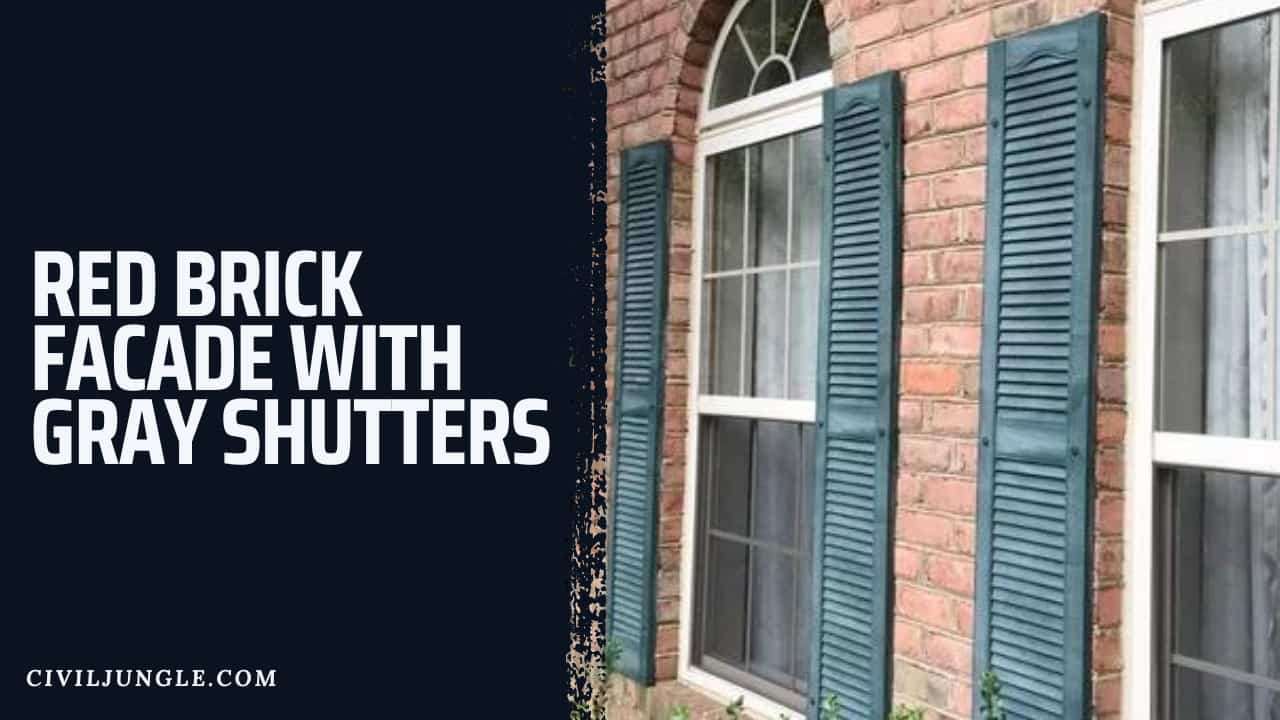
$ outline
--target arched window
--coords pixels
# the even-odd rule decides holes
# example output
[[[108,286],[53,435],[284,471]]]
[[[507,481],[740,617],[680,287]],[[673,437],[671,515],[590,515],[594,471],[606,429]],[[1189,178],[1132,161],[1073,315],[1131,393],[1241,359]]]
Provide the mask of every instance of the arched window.
[[[819,0],[749,0],[737,5],[730,17],[726,32],[722,33],[712,77],[709,107],[715,108],[787,85],[831,68],[822,4]]]
[[[769,717],[804,712],[810,663],[811,516],[817,355],[818,271],[824,177],[821,93],[833,84],[822,0],[740,0],[732,7],[712,53],[709,90],[704,94],[695,161],[695,274],[690,352],[698,380],[690,385],[691,424],[684,537],[685,559],[680,677],[724,697],[744,696],[748,708]]]

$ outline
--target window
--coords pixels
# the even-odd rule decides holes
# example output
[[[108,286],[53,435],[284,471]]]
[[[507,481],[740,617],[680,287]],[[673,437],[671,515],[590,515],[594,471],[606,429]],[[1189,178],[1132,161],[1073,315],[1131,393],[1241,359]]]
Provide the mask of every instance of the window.
[[[814,431],[817,355],[818,267],[824,185],[821,94],[832,83],[826,33],[819,0],[740,0],[731,11],[712,56],[711,89],[704,101],[696,163],[697,271],[691,351],[697,362],[691,397],[690,487],[685,528],[686,561],[681,676],[730,699],[744,694],[748,708],[772,716],[803,711],[808,677],[810,612]]]
[[[1161,717],[1182,720],[1218,718],[1280,719],[1280,433],[1279,342],[1280,218],[1276,182],[1280,161],[1277,108],[1280,94],[1280,2],[1219,3],[1201,0],[1148,16],[1145,63],[1158,68],[1144,88],[1144,128],[1159,128],[1159,142],[1150,141],[1142,159],[1144,196],[1159,200],[1143,208],[1142,231],[1138,236],[1139,304],[1154,312],[1137,314],[1152,321],[1135,323],[1135,378],[1151,377],[1153,386],[1136,391],[1135,477],[1152,477],[1150,488],[1137,484],[1134,536],[1155,538],[1154,568],[1138,563],[1130,582],[1140,594],[1149,576],[1156,591],[1150,604],[1158,621],[1152,630],[1135,618],[1135,652],[1153,630],[1156,652],[1149,679]],[[1134,717],[1149,716],[1138,687],[1130,701]]]
[[[830,68],[830,59],[827,50],[827,33],[820,0],[754,0],[746,3],[730,25],[728,41],[723,47],[716,66],[710,93],[710,106],[714,108],[754,95],[766,92]]]

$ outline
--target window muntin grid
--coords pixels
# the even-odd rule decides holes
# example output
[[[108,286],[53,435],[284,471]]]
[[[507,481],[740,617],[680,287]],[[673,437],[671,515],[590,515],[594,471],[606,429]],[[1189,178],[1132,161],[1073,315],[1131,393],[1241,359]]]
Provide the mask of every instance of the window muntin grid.
[[[827,34],[821,2],[817,0],[749,0],[734,19],[720,52],[712,79],[709,108],[716,108],[790,84],[830,68]]]

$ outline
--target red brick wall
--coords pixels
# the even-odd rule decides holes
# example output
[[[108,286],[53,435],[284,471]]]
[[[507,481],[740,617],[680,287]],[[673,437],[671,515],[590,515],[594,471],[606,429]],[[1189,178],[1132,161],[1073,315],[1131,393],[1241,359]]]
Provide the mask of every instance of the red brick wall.
[[[1110,14],[1107,78],[1103,271],[1099,334],[1097,492],[1095,554],[1095,703],[1099,718],[1117,718],[1120,710],[1124,403],[1125,230],[1134,0],[830,0],[824,6],[838,84],[894,68],[902,72],[905,86],[905,165],[903,295],[895,617],[895,693],[897,701],[927,707],[933,717],[968,718],[971,700],[978,393],[986,147],[986,46],[994,39],[1100,9]],[[614,335],[618,229],[617,179],[620,149],[656,139],[671,138],[674,147],[670,300],[664,447],[661,493],[657,670],[660,681],[675,677],[678,636],[680,548],[686,472],[687,400],[691,369],[688,365],[693,146],[705,65],[732,0],[607,0],[610,349]]]

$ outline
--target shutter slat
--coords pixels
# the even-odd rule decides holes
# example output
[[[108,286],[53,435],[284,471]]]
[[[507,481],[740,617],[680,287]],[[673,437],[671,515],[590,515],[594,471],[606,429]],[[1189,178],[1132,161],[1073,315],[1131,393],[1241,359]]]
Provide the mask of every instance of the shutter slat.
[[[1098,14],[998,42],[989,49],[989,153],[980,424],[977,592],[975,606],[975,674],[991,669],[1000,677],[1003,704],[1011,717],[1087,717],[1091,708],[1090,620],[1093,400],[1101,194],[1103,19]],[[975,715],[980,704],[975,682]]]
[[[845,717],[881,720],[888,712],[892,581],[891,543],[899,288],[901,189],[901,100],[897,74],[886,74],[829,91],[824,98],[824,136],[828,181],[820,271],[819,355],[815,479],[813,622],[809,716],[817,717],[819,704],[829,693],[838,696]]]
[[[619,646],[618,671],[644,684],[652,683],[654,662],[656,543],[658,473],[660,467],[663,339],[666,306],[669,148],[666,144],[652,144],[623,151],[621,196],[622,208],[619,327],[616,347],[617,383],[611,432],[612,452],[610,540],[606,621],[608,636]]]

